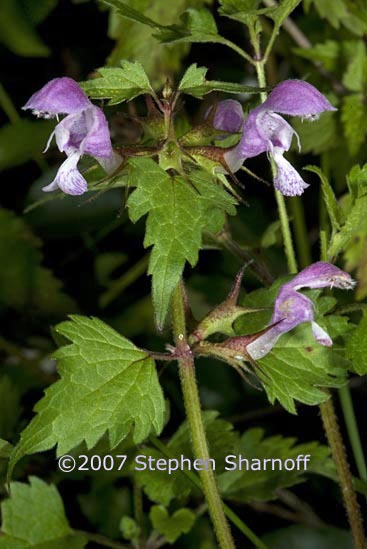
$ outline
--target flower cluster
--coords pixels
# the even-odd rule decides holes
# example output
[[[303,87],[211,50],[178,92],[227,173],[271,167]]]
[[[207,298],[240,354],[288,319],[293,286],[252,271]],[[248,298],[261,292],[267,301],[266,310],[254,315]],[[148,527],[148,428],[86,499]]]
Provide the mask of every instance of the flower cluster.
[[[302,117],[303,119],[314,120],[323,112],[336,110],[322,94],[314,87],[308,83],[300,80],[286,80],[275,87],[265,102],[250,112],[244,122],[241,139],[238,145],[223,155],[227,165],[233,173],[239,170],[245,160],[265,152],[270,153],[275,162],[277,170],[274,180],[275,187],[285,196],[292,196],[301,195],[308,186],[290,163],[283,156],[284,152],[289,150],[294,134],[296,138],[300,149],[300,141],[297,133],[280,114]],[[219,102],[215,116],[214,123],[214,128],[232,132],[239,130],[234,128],[233,119],[237,119],[241,105],[237,102],[232,100],[230,105],[228,101]]]
[[[348,273],[331,264],[324,262],[317,262],[304,269],[289,282],[281,286],[276,299],[272,318],[270,323],[272,327],[262,335],[247,345],[247,351],[253,359],[259,359],[266,355],[273,347],[281,335],[288,332],[303,322],[311,322],[313,336],[321,345],[332,346],[332,340],[325,330],[314,321],[314,308],[312,300],[297,291],[302,288],[319,289],[327,287],[332,288],[351,289],[355,286],[355,282]]]
[[[112,149],[108,124],[103,112],[100,108],[93,105],[81,88],[73,79],[66,77],[53,79],[31,97],[22,109],[30,109],[37,117],[52,118],[65,114],[67,115],[62,121],[57,124],[49,139],[45,150],[47,150],[54,135],[60,151],[66,153],[67,158],[60,167],[54,180],[47,186],[42,189],[47,192],[59,188],[64,192],[71,195],[80,195],[87,191],[87,183],[77,167],[80,157],[85,154],[89,155],[97,159],[107,173],[113,172],[121,162],[121,158]]]

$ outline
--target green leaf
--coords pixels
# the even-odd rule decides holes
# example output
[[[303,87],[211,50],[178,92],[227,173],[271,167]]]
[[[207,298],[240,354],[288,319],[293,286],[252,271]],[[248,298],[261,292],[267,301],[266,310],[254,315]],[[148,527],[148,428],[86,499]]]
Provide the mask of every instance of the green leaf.
[[[291,413],[296,413],[295,400],[311,405],[315,405],[328,399],[328,394],[321,389],[325,387],[338,387],[344,384],[349,363],[345,358],[341,349],[336,343],[330,348],[320,345],[313,337],[310,323],[303,323],[291,331],[281,336],[271,351],[258,362],[264,373],[258,372],[271,404],[277,400]],[[252,333],[263,328],[270,322],[271,310],[280,286],[290,278],[277,280],[271,288],[257,290],[245,296],[240,305],[247,307],[267,307],[271,308],[268,312],[257,313],[242,316],[235,324],[235,330],[238,335],[242,335]],[[351,328],[346,317],[335,315],[321,316],[326,313],[335,305],[335,301],[325,297],[321,297],[316,300],[315,309],[315,321],[325,328],[332,339],[341,336],[348,335]],[[311,299],[315,299],[319,292],[315,291],[303,292]]]
[[[27,57],[45,57],[49,55],[50,51],[48,47],[41,40],[33,26],[33,22],[19,0],[1,0],[1,6],[0,29],[0,42],[10,49],[14,54]]]
[[[290,332],[281,336],[274,349],[258,362],[265,374],[259,373],[270,402],[274,403],[276,399],[291,413],[296,413],[295,400],[310,405],[316,405],[327,400],[330,395],[321,388],[334,387],[340,387],[346,383],[346,363],[337,349],[324,347],[316,342],[312,335],[311,326],[307,323],[299,326]]]
[[[266,545],[272,549],[325,549],[329,548],[338,549],[353,549],[353,543],[351,533],[345,530],[328,526],[324,528],[312,528],[301,525],[292,525],[292,526],[276,530],[265,535],[262,539]]]
[[[146,470],[142,471],[134,471],[133,474],[139,484],[143,487],[144,491],[151,501],[167,506],[174,499],[181,500],[187,498],[194,488],[191,482],[182,471],[178,470],[170,475],[163,475],[159,470]],[[238,437],[238,433],[233,430],[233,425],[226,421],[218,418],[218,412],[214,411],[205,411],[203,414],[203,419],[208,442],[210,456],[216,461],[216,472],[220,473],[224,471],[224,464],[225,456],[229,453],[234,452],[237,445]],[[184,421],[166,445],[167,453],[174,458],[179,460],[182,454],[187,458],[194,459],[190,439],[190,430],[187,422]],[[139,451],[139,454],[150,456],[155,459],[159,459],[165,457],[162,452],[154,448],[149,448],[143,451]]]
[[[5,124],[0,130],[0,169],[5,170],[22,164],[38,156],[45,146],[55,124],[49,121],[39,120],[35,121],[25,119],[21,119],[14,123]]]
[[[347,142],[349,150],[351,155],[356,155],[365,140],[367,123],[367,108],[365,104],[365,100],[363,94],[352,94],[354,95],[349,95],[343,98],[342,107],[341,118],[344,128],[344,132]]]
[[[306,48],[294,48],[295,53],[300,57],[314,61],[322,63],[327,70],[331,71],[335,70],[339,61],[340,51],[340,43],[334,40],[326,40],[325,42],[316,44],[313,47],[305,49]],[[319,118],[323,119],[324,117]],[[303,142],[302,147],[303,149]]]
[[[346,349],[346,355],[352,362],[354,371],[361,376],[367,374],[367,309],[366,309],[358,326],[348,338]]]
[[[167,510],[167,509],[162,506],[153,506],[150,511],[149,516],[154,529],[164,536],[167,541],[172,544],[183,534],[189,532],[193,526],[196,519],[195,514],[190,510],[186,508],[182,508],[174,512],[170,517]]]
[[[265,91],[269,88],[260,88],[242,85],[237,83],[217,81],[210,81],[205,78],[208,69],[204,67],[199,67],[195,64],[191,64],[184,74],[179,85],[179,91],[201,99],[204,95],[213,91],[221,91],[227,93],[239,94],[244,93],[259,93]]]
[[[276,499],[278,489],[292,486],[305,481],[305,473],[314,465],[331,461],[329,448],[316,442],[310,442],[298,445],[296,438],[287,438],[277,435],[265,438],[263,429],[253,428],[248,430],[241,436],[233,453],[227,451],[227,455],[233,456],[227,466],[232,468],[236,465],[236,469],[225,471],[218,479],[218,485],[223,497],[243,502],[254,501],[265,501]],[[309,459],[306,466],[301,461],[297,467],[296,457],[309,455]],[[244,462],[242,469],[238,466],[238,457],[247,459],[248,463]],[[289,464],[289,471],[283,464],[288,458],[294,462]],[[281,460],[282,466],[272,460]]]
[[[63,549],[67,547],[71,549],[80,549],[86,546],[87,540],[83,535],[75,534],[70,527],[66,518],[62,500],[55,486],[47,484],[37,477],[30,477],[30,485],[17,482],[11,483],[11,497],[1,504],[3,521],[1,528],[3,535],[0,539],[0,548],[9,549],[33,547],[39,549],[46,549],[51,547],[55,549]]]
[[[37,414],[25,429],[11,459],[10,471],[21,456],[50,449],[57,444],[57,455],[62,455],[85,440],[88,449],[93,447],[107,430],[112,449],[126,437],[133,427],[133,440],[137,444],[147,438],[151,432],[160,433],[163,427],[164,415],[164,400],[153,361],[146,352],[139,349],[99,319],[72,315],[71,320],[58,325],[55,330],[73,343],[61,348],[54,355],[59,361],[58,370],[62,378],[46,390],[45,395],[34,408]]]
[[[302,145],[302,153],[306,154],[307,153],[312,152],[315,154],[319,154],[326,151],[329,151],[338,146],[340,139],[340,130],[337,125],[335,114],[332,112],[326,112],[317,120],[312,122],[308,121],[303,122],[299,119],[295,118],[292,119],[292,125],[297,133],[299,134]]]
[[[220,4],[219,13],[224,16],[244,24],[252,26],[260,15],[265,15],[273,13],[277,8],[275,7],[259,8],[260,2],[259,0],[220,0]]]
[[[362,197],[357,197],[351,207],[345,213],[345,222],[341,228],[341,230],[333,236],[330,242],[328,252],[330,258],[335,258],[341,251],[345,250],[353,238],[362,231],[367,232],[367,219],[366,215],[367,205],[367,196],[360,196]]]
[[[303,0],[281,0],[275,10],[266,14],[274,21],[276,28],[280,27],[288,16],[292,13],[301,2]]]
[[[343,0],[304,0],[304,7],[305,11],[308,11],[311,4],[314,4],[314,6],[321,18],[325,19],[335,28],[339,29],[341,24],[345,27],[354,34],[361,36],[366,32],[367,26],[365,5],[357,6],[357,2],[346,2]]]
[[[181,60],[189,52],[189,44],[184,42],[169,44],[160,43],[155,34],[157,30],[161,40],[164,33],[175,37],[182,36],[178,31],[179,27],[172,24],[177,22],[184,11],[191,6],[198,8],[208,0],[175,0],[175,2],[168,2],[164,0],[156,0],[152,2],[145,0],[129,0],[123,1],[113,0],[107,4],[116,8],[111,12],[109,33],[110,37],[116,40],[116,45],[108,60],[109,65],[118,65],[121,59],[136,60],[142,62],[154,86],[161,87],[164,83],[167,74],[175,74],[180,70]],[[125,18],[130,20],[127,25]],[[188,33],[184,30],[184,34]]]
[[[122,68],[101,68],[97,70],[101,77],[81,83],[82,87],[87,94],[94,99],[110,99],[109,104],[112,105],[130,100],[140,95],[153,93],[151,85],[142,65],[138,62],[123,61],[121,63]]]
[[[22,219],[18,218],[11,212],[4,209],[0,211],[0,261],[3,266],[0,272],[0,303],[16,308],[29,308],[42,313],[60,315],[77,309],[76,305],[71,298],[60,291],[61,284],[50,271],[40,266],[42,255],[39,250],[41,243],[32,233]]]
[[[343,217],[343,213],[337,201],[333,190],[327,178],[324,174],[321,169],[316,166],[308,166],[304,168],[304,169],[318,175],[321,181],[324,200],[327,209],[333,231],[338,231],[342,222]]]
[[[142,158],[129,161],[132,167],[130,184],[136,188],[128,200],[129,215],[133,223],[148,213],[144,247],[153,246],[148,271],[152,276],[152,294],[157,326],[162,329],[166,318],[171,296],[181,277],[186,261],[194,266],[198,259],[198,253],[202,245],[202,230],[219,231],[224,223],[224,211],[234,215],[234,200],[208,175],[203,172],[191,176],[192,186],[181,177],[172,178],[151,159]]]
[[[0,459],[8,459],[10,456],[13,450],[13,446],[8,441],[1,439],[0,440]]]
[[[120,529],[123,537],[128,540],[139,540],[141,529],[133,518],[128,516],[123,516],[120,522]]]
[[[343,83],[350,91],[363,92],[367,79],[367,56],[365,44],[360,40],[354,40],[346,43],[349,47],[350,59],[347,69],[343,76]]]
[[[20,4],[21,4],[30,21],[34,24],[37,24],[43,21],[58,4],[58,0],[38,0],[35,3],[34,0],[20,0]]]

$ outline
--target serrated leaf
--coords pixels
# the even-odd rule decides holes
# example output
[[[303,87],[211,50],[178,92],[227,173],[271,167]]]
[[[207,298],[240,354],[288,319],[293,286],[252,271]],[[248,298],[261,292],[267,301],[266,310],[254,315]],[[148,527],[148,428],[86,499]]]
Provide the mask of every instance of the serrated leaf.
[[[312,463],[316,466],[331,461],[329,448],[316,442],[310,442],[298,445],[296,438],[287,438],[277,435],[265,438],[263,429],[257,428],[248,429],[240,438],[234,451],[226,453],[232,456],[227,466],[233,469],[225,471],[218,479],[218,485],[223,497],[247,502],[252,500],[259,501],[266,501],[277,498],[276,491],[281,488],[289,487],[305,481],[305,472],[303,462],[299,461],[299,471],[296,460],[297,456],[309,456],[306,470],[312,470]],[[294,470],[286,470],[283,462],[287,459],[294,460]],[[241,469],[238,465],[240,456],[248,461],[249,470],[245,461]],[[270,460],[281,460],[283,464],[280,468],[278,461],[273,462]]]
[[[30,485],[17,482],[11,483],[11,497],[3,502],[1,506],[3,520],[1,528],[3,535],[0,539],[0,547],[9,549],[33,547],[39,549],[46,549],[51,547],[55,549],[63,549],[67,547],[74,549],[81,549],[86,546],[87,540],[83,535],[74,533],[70,527],[66,518],[62,500],[55,486],[47,484],[37,477],[30,477]]]
[[[296,413],[295,401],[299,401],[309,405],[315,405],[328,399],[328,394],[321,388],[326,387],[338,387],[344,384],[349,363],[344,357],[342,350],[335,343],[330,349],[319,344],[313,337],[310,323],[306,322],[289,332],[282,335],[271,351],[258,362],[264,373],[258,372],[271,404],[277,400],[291,413]],[[320,292],[316,291],[308,291],[304,292],[310,299],[315,300],[315,320],[329,333],[331,338],[347,335],[351,328],[346,317],[331,315],[324,316],[336,302],[326,297],[320,297],[316,299]],[[267,307],[272,308],[279,288],[287,279],[277,280],[271,288],[257,290],[249,294],[242,300],[241,305],[249,307]],[[271,308],[268,312],[254,313],[249,321],[249,315],[245,315],[236,322],[235,329],[238,335],[252,333],[263,328],[271,322]]]
[[[0,130],[0,169],[5,170],[22,164],[30,160],[39,155],[41,150],[43,150],[52,131],[54,126],[53,122],[42,120],[36,120],[21,119],[13,123],[5,124]]]
[[[317,343],[313,337],[310,326],[305,323],[281,337],[271,352],[258,362],[266,375],[260,374],[265,390],[271,403],[277,400],[291,413],[296,413],[295,400],[310,405],[316,405],[327,400],[329,396],[322,388],[343,386],[346,381],[347,364],[337,350],[327,348]]]
[[[22,432],[20,440],[11,458],[10,471],[18,460],[24,455],[47,450],[57,445],[57,455],[63,454],[79,444],[84,440],[88,448],[93,447],[107,430],[109,434],[111,449],[124,439],[133,427],[133,440],[137,444],[147,438],[151,432],[159,433],[163,429],[164,413],[164,399],[158,380],[154,362],[146,352],[139,349],[99,319],[72,315],[71,320],[57,325],[56,331],[71,341],[71,345],[59,349],[55,354],[61,379],[47,389],[44,396],[35,407],[37,414]]]
[[[262,15],[267,15],[272,13],[278,8],[274,7],[259,8],[260,2],[259,0],[220,0],[219,14],[247,25],[253,26],[258,17]]]
[[[356,198],[349,211],[345,212],[345,222],[341,228],[342,229],[333,236],[329,245],[328,253],[330,258],[336,257],[341,251],[345,250],[348,245],[354,236],[358,234],[362,231],[367,232],[367,219],[366,215],[367,205],[367,195]]]
[[[314,61],[322,63],[327,70],[331,71],[335,70],[339,60],[340,52],[340,43],[334,40],[326,40],[325,42],[319,43],[310,48],[294,48],[295,53],[300,57]],[[323,120],[323,117],[319,118]]]
[[[344,19],[348,17],[348,11],[346,6],[343,0],[305,0],[304,4],[305,10],[308,10],[312,3],[319,14],[321,18],[325,19],[335,28],[339,28],[341,23]]]
[[[355,94],[344,97],[342,104],[341,118],[344,128],[344,132],[347,142],[349,150],[351,155],[356,155],[358,152],[365,139],[367,124],[367,110],[364,99],[363,94]]]
[[[150,2],[143,0],[127,0],[123,1],[113,0],[108,4],[117,8],[111,12],[109,30],[110,37],[118,41],[108,60],[108,65],[118,65],[121,58],[139,61],[143,63],[146,71],[150,78],[153,85],[159,87],[163,85],[167,74],[176,74],[180,69],[181,60],[189,52],[189,44],[184,42],[164,44],[159,41],[154,35],[158,31],[161,40],[164,33],[175,37],[182,36],[178,31],[178,26],[172,24],[177,22],[181,14],[190,6],[199,8],[210,0],[175,0],[175,2],[168,2],[164,0],[157,0]],[[127,25],[125,18],[130,19]]]
[[[123,61],[121,63],[122,68],[110,68],[108,67],[97,69],[101,77],[81,83],[81,86],[87,94],[94,99],[109,99],[109,104],[112,105],[120,103],[124,101],[128,101],[140,95],[153,93],[151,85],[142,65],[138,62]]]
[[[181,177],[172,178],[151,159],[143,158],[130,161],[132,168],[130,184],[136,188],[128,200],[129,215],[133,223],[148,213],[144,247],[153,246],[148,271],[152,276],[152,294],[157,326],[162,329],[166,318],[171,296],[181,277],[186,261],[192,266],[196,264],[202,243],[202,233],[210,221],[210,230],[219,231],[224,222],[224,211],[233,214],[235,201],[208,175],[192,176],[192,186]]]
[[[204,67],[198,67],[196,63],[189,66],[182,78],[179,85],[179,91],[201,99],[204,95],[213,91],[221,91],[227,93],[239,94],[246,93],[252,94],[253,93],[260,93],[261,91],[265,91],[269,88],[260,88],[238,84],[238,83],[227,82],[208,80],[205,77],[208,69]]]
[[[360,39],[346,43],[350,46],[350,61],[346,71],[343,76],[343,83],[350,91],[363,92],[367,78],[367,56],[365,44]]]
[[[356,329],[352,333],[348,339],[346,347],[346,355],[352,362],[354,371],[361,376],[367,374],[367,310],[365,310],[362,318]]]
[[[337,201],[333,190],[327,178],[320,168],[316,166],[308,166],[303,169],[311,172],[317,174],[321,181],[321,186],[325,204],[327,209],[333,231],[338,231],[342,222],[343,217],[343,213]]]
[[[158,531],[170,543],[174,543],[181,535],[190,531],[193,526],[196,519],[195,514],[190,510],[186,508],[182,508],[175,512],[170,516],[166,508],[162,506],[153,506],[150,511],[149,516],[154,529]]]
[[[77,310],[77,307],[73,300],[61,291],[61,284],[50,271],[40,266],[42,255],[39,250],[41,243],[32,233],[23,220],[15,216],[12,212],[2,209],[0,213],[0,261],[2,265],[0,272],[0,303],[17,309],[29,308],[42,313],[58,315]]]

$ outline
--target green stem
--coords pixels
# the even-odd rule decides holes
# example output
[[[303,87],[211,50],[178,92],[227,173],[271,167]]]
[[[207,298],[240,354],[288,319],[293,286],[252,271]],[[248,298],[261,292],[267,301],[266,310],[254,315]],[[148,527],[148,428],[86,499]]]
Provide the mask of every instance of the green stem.
[[[86,537],[90,542],[94,542],[99,545],[104,547],[108,547],[114,549],[131,549],[131,546],[126,544],[120,543],[105,537],[105,536],[84,531],[78,530],[74,530],[75,533],[80,534]]]
[[[367,480],[367,469],[363,450],[359,434],[359,432],[353,406],[351,394],[349,386],[344,386],[338,390],[339,396],[348,433],[354,456],[359,474],[362,480]]]
[[[297,264],[293,245],[292,238],[288,216],[284,197],[279,191],[275,190],[275,196],[276,198],[283,237],[286,256],[290,273],[297,273]],[[256,56],[259,60],[255,63],[259,85],[262,89],[266,87],[266,81],[264,65],[264,60],[260,60],[260,47],[257,40],[253,44]],[[262,102],[266,101],[267,93],[262,91],[261,96]],[[274,167],[272,163],[272,168],[274,171]]]
[[[355,549],[365,549],[365,540],[361,515],[355,491],[353,487],[352,476],[350,471],[344,446],[337,418],[335,413],[331,394],[329,400],[319,405],[325,430],[329,444],[336,467],[340,486],[342,491],[344,503],[352,533]],[[290,272],[297,272],[297,266],[290,229],[289,221],[285,204],[284,197],[276,190],[276,195],[288,264]],[[250,33],[257,60],[256,67],[259,85],[261,87],[266,87],[266,82],[264,66],[264,61],[261,57],[260,52],[260,46],[257,35],[252,37]],[[262,93],[262,101],[266,100],[266,93]]]
[[[227,517],[253,544],[257,549],[267,549],[267,547],[245,523],[238,517],[234,511],[224,503],[223,504],[224,513]],[[155,437],[150,437],[151,443],[165,456],[170,459],[174,459],[175,456],[171,453],[167,447],[160,440]],[[193,472],[189,470],[183,469],[182,471],[187,478],[200,490],[203,490],[201,482],[197,475]]]
[[[310,246],[310,242],[307,231],[305,218],[303,205],[299,197],[295,197],[289,200],[290,209],[292,214],[294,231],[295,238],[295,242],[297,249],[297,255],[299,259],[301,270],[312,263],[312,259]]]
[[[195,373],[195,366],[193,356],[186,337],[186,324],[184,298],[182,284],[180,283],[175,290],[172,299],[172,311],[173,329],[177,351],[181,356],[178,361],[186,414],[190,429],[194,456],[209,464],[210,458],[202,416],[199,396]],[[219,544],[222,549],[234,549],[235,547],[227,520],[225,516],[223,506],[216,483],[213,471],[209,466],[208,470],[202,470],[199,474],[203,490]]]
[[[248,54],[241,48],[231,41],[222,37],[221,36],[219,41],[218,39],[218,42],[224,45],[225,45],[237,53],[243,58],[251,64],[252,64],[253,66],[254,62],[250,55]]]
[[[278,207],[279,216],[280,220],[283,237],[285,251],[287,259],[288,267],[290,273],[297,273],[298,269],[293,244],[289,220],[286,207],[284,196],[277,190],[275,190],[275,195]]]
[[[344,504],[351,529],[354,545],[354,549],[365,549],[365,539],[361,514],[353,484],[341,433],[339,427],[338,421],[331,396],[328,400],[320,404],[321,416],[328,441],[337,470],[339,483],[342,491]]]

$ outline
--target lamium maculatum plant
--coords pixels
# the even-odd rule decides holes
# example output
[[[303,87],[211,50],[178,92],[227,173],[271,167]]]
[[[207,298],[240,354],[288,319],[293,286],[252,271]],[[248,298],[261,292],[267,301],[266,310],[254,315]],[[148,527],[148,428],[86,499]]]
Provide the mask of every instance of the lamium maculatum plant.
[[[117,41],[105,65],[85,79],[53,74],[38,91],[28,86],[31,98],[20,104],[25,118],[20,118],[4,88],[0,90],[0,102],[19,133],[26,131],[29,156],[44,173],[30,194],[24,220],[8,209],[0,210],[0,237],[6,258],[0,300],[9,323],[0,340],[0,351],[5,352],[5,374],[0,379],[0,399],[4,399],[4,425],[0,424],[0,455],[4,485],[0,547],[125,547],[157,549],[167,544],[182,547],[285,547],[303,536],[316,547],[366,547],[359,497],[367,494],[366,465],[349,383],[352,376],[356,387],[367,370],[365,353],[366,321],[367,166],[358,165],[365,131],[367,71],[366,24],[362,6],[341,0],[334,7],[303,0],[260,1],[220,0],[216,20],[209,2],[188,2],[169,8],[160,0],[145,6],[122,0],[100,0],[101,13],[110,17],[109,37]],[[338,482],[347,516],[343,525],[314,501],[309,483],[304,497],[295,487],[313,475],[322,483]],[[191,43],[209,43],[219,61],[210,70],[195,63],[184,66]],[[301,17],[302,28],[310,29],[311,11],[330,23],[326,41],[313,45],[293,20]],[[65,244],[45,246],[45,262],[63,277],[74,298],[68,296],[53,273],[41,265],[40,242],[33,232]],[[244,27],[247,41],[244,48],[222,35],[216,21],[224,19],[235,28]],[[263,512],[299,524],[274,531],[263,523]],[[81,527],[61,499],[67,477],[74,488],[65,497],[82,517]],[[39,11],[23,7],[33,26],[48,11],[40,2]],[[337,393],[347,430],[342,434],[334,407]],[[15,314],[22,316],[17,337],[11,342]],[[312,436],[304,428],[315,409]],[[314,156],[319,165],[308,165],[303,153]],[[26,408],[38,397],[33,416]],[[29,337],[24,336],[26,319],[32,328]],[[348,464],[347,453],[354,456],[353,471]],[[320,26],[309,38],[320,40]],[[341,43],[335,37],[342,24]],[[241,433],[243,417],[249,427]],[[220,78],[233,73],[232,82]],[[322,423],[326,440],[319,437]],[[57,159],[55,170],[47,163]]]

